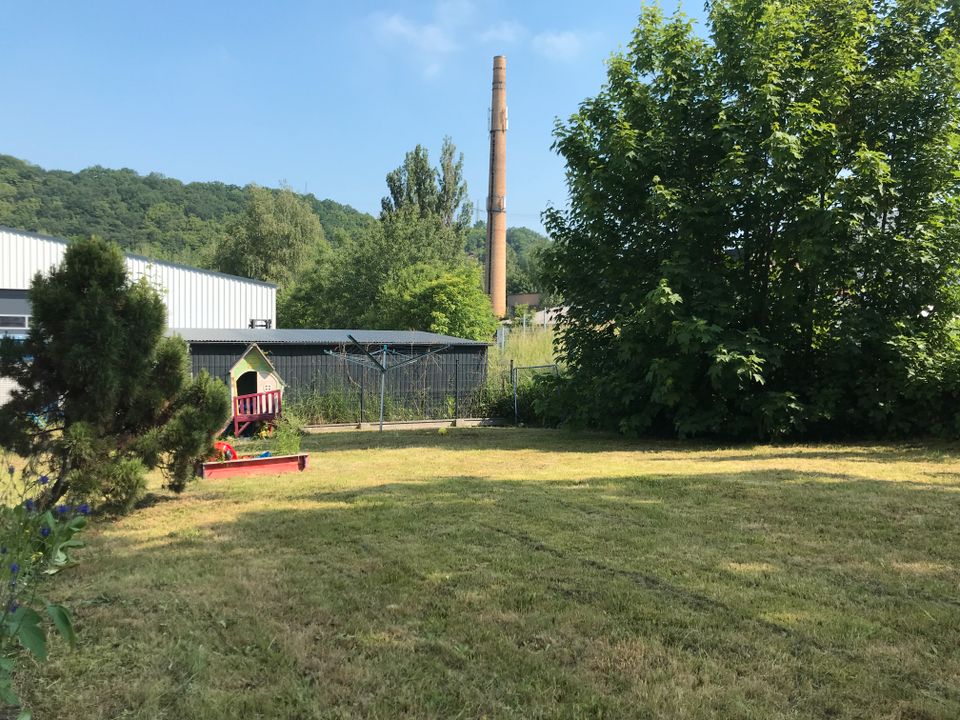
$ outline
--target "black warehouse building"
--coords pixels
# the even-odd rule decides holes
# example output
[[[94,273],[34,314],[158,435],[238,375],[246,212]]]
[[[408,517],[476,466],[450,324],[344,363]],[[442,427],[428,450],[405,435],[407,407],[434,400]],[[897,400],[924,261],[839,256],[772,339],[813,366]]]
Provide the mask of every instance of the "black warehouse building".
[[[181,336],[189,346],[193,374],[205,369],[213,376],[224,380],[233,397],[282,390],[285,403],[306,396],[335,396],[358,407],[362,396],[368,404],[363,416],[373,418],[379,398],[380,372],[372,366],[364,350],[380,360],[386,355],[386,381],[388,401],[407,410],[412,417],[448,417],[458,408],[460,416],[469,415],[471,402],[485,382],[488,343],[420,331],[398,331],[313,329],[173,329],[169,333]]]

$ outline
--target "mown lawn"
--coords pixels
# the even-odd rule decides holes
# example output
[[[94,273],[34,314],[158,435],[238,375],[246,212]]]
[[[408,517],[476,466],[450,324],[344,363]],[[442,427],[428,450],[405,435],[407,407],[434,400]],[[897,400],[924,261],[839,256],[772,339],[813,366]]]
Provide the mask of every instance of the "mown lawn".
[[[311,468],[299,476],[201,482],[180,498],[160,493],[126,519],[98,522],[80,564],[50,585],[50,593],[73,608],[82,643],[72,654],[56,644],[51,663],[20,675],[21,692],[37,718],[589,718],[958,718],[960,706],[960,452],[946,448],[830,446],[737,447],[721,449],[679,444],[651,444],[536,430],[488,429],[310,437]]]

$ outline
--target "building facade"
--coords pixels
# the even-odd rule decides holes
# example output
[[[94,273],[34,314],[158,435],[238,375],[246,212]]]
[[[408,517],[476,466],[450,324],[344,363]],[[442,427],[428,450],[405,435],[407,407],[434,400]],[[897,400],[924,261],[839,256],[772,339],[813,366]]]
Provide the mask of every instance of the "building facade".
[[[250,327],[251,321],[276,327],[276,285],[131,254],[124,254],[129,274],[133,281],[145,277],[160,293],[166,306],[169,328],[191,328],[236,329]],[[62,239],[0,227],[0,333],[13,334],[24,332],[29,325],[30,312],[27,291],[35,274],[47,272],[61,262],[68,243]]]
[[[169,327],[188,328],[236,329],[251,327],[251,323],[276,327],[276,285],[125,253],[126,266],[132,280],[146,279],[160,294],[166,307]],[[68,243],[62,239],[8,228],[0,227],[0,335],[24,336],[30,325],[31,312],[28,296],[31,281],[37,273],[46,273],[61,263]],[[6,401],[13,386],[12,380],[0,376],[0,404]]]

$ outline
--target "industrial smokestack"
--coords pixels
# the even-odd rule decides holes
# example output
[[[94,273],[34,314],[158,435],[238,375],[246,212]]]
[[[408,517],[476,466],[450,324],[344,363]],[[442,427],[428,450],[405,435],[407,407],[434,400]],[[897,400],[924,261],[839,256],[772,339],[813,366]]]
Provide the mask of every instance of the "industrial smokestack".
[[[487,228],[485,288],[491,299],[494,313],[499,319],[505,317],[507,312],[506,301],[506,150],[507,113],[505,79],[506,57],[496,56],[493,63],[492,101],[490,117],[490,146],[489,187],[487,201]]]

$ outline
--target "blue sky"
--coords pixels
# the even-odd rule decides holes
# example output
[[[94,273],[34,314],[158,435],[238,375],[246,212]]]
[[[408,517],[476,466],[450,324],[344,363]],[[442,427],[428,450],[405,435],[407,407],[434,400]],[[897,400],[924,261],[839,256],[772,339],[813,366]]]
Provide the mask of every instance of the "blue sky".
[[[0,25],[7,29],[0,47],[0,81],[5,107],[0,108],[0,150],[48,168],[75,170],[95,164],[157,172],[184,180],[219,180],[234,184],[289,185],[375,213],[385,189],[384,176],[419,142],[435,157],[445,134],[463,151],[470,195],[482,208],[486,190],[488,144],[487,121],[493,55],[506,54],[510,128],[508,136],[508,223],[540,229],[539,214],[548,204],[564,205],[563,162],[549,149],[555,117],[567,117],[583,99],[597,92],[604,79],[604,59],[628,42],[642,3],[628,0],[581,2],[450,0],[415,2],[31,2],[0,0]]]

